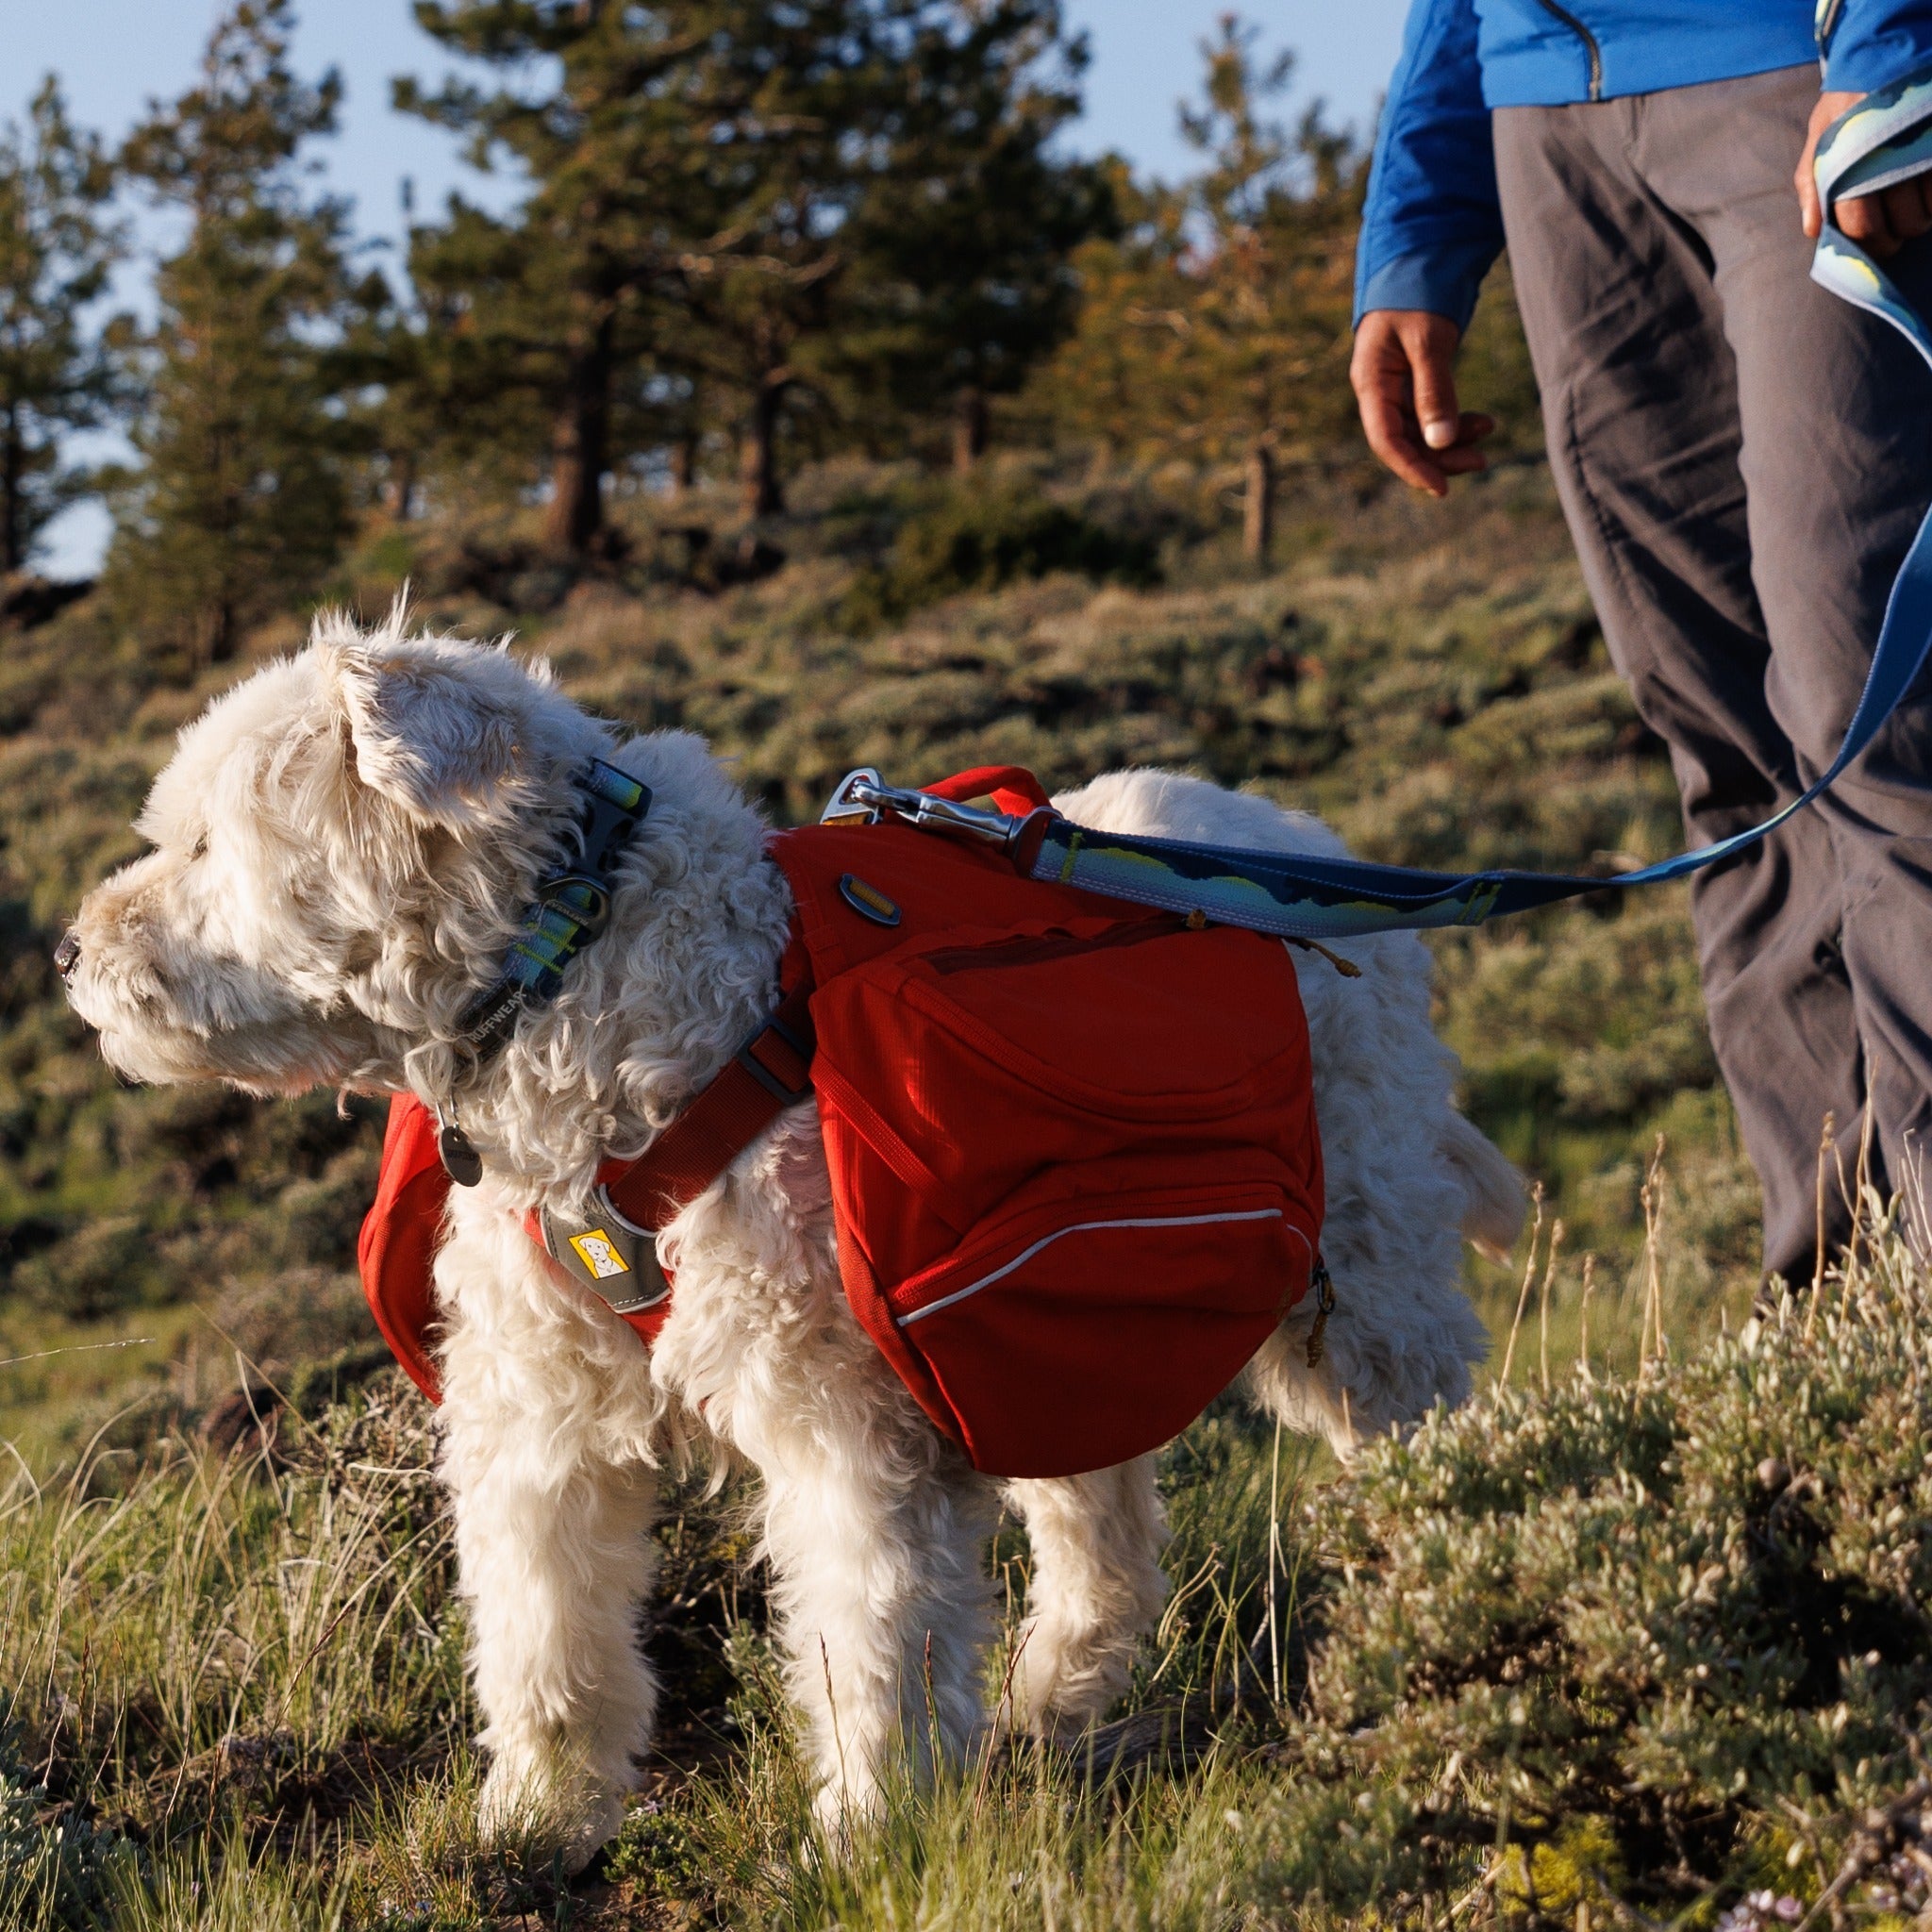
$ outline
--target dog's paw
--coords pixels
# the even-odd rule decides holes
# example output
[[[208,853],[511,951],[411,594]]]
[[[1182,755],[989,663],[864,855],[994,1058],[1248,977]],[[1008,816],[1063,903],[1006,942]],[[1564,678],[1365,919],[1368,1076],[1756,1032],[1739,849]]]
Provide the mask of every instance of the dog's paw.
[[[1000,1728],[1025,1734],[1060,1746],[1071,1746],[1101,1717],[1125,1684],[1132,1641],[1109,1641],[1100,1633],[1069,1631],[1057,1621],[1036,1616],[1022,1626],[997,1721]]]
[[[820,1786],[813,1804],[814,1816],[828,1845],[841,1851],[849,1847],[855,1836],[880,1820],[884,1807],[883,1794],[874,1779],[865,1775],[851,1776],[841,1773],[828,1777]]]
[[[574,1876],[583,1871],[601,1847],[618,1835],[625,1816],[624,1794],[584,1775],[561,1776],[553,1762],[498,1756],[478,1796],[476,1818],[478,1840],[488,1847],[558,1856],[566,1875]]]
[[[564,1874],[575,1877],[586,1869],[603,1847],[620,1835],[625,1813],[624,1798],[617,1792],[606,1790],[591,1797],[580,1807],[575,1830],[558,1850]]]

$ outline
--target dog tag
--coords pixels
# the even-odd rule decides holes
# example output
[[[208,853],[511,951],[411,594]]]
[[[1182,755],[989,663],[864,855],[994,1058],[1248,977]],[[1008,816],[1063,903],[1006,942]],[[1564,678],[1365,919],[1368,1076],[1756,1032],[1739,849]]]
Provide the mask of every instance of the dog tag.
[[[452,1121],[440,1124],[438,1143],[440,1157],[449,1177],[457,1185],[467,1188],[477,1186],[484,1175],[481,1156],[459,1126]]]

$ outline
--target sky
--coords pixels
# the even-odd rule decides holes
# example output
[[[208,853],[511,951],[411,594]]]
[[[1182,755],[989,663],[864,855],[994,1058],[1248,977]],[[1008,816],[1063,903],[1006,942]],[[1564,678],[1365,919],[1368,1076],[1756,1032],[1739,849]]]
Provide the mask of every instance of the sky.
[[[416,27],[406,0],[308,0],[296,40],[296,65],[307,75],[338,66],[347,89],[340,136],[316,147],[324,181],[354,201],[356,231],[375,245],[401,234],[403,182],[412,182],[418,211],[433,210],[455,185],[489,205],[502,205],[514,194],[510,182],[480,180],[459,162],[448,136],[390,110],[390,77],[406,72],[433,80],[450,66],[441,49]],[[169,98],[192,84],[200,49],[225,0],[0,0],[0,120],[18,116],[46,72],[58,75],[75,119],[115,139],[127,132],[151,98]],[[1087,32],[1092,58],[1085,79],[1086,113],[1069,140],[1078,153],[1119,149],[1143,172],[1172,179],[1188,170],[1189,154],[1176,130],[1176,102],[1196,88],[1202,66],[1196,45],[1228,8],[1229,0],[1064,0],[1070,24]],[[1356,0],[1341,8],[1324,0],[1247,0],[1236,9],[1261,30],[1263,50],[1296,50],[1295,105],[1321,97],[1333,121],[1367,131],[1394,60],[1407,0]],[[72,509],[50,533],[46,567],[56,575],[86,575],[96,565],[107,537],[106,514],[94,504]],[[125,301],[142,279],[139,262],[123,278]]]

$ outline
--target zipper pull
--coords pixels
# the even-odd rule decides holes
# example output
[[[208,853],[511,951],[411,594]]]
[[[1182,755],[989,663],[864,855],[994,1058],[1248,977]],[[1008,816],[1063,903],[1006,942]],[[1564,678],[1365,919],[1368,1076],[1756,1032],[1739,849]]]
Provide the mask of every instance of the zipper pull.
[[[1308,1335],[1307,1345],[1307,1361],[1310,1370],[1318,1367],[1323,1358],[1325,1328],[1337,1300],[1332,1281],[1324,1263],[1318,1256],[1309,1286],[1316,1297],[1316,1317]]]

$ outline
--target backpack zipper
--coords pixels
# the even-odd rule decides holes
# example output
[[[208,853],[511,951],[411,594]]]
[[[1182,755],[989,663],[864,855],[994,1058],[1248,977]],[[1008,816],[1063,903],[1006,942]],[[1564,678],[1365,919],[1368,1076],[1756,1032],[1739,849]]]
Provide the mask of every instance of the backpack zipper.
[[[1589,67],[1589,100],[1593,103],[1602,101],[1603,65],[1600,46],[1592,33],[1577,15],[1555,0],[1538,0],[1544,10],[1574,33],[1582,42],[1587,53]]]
[[[1061,931],[1037,936],[1019,936],[985,944],[939,949],[923,956],[923,963],[937,976],[948,976],[961,972],[1020,967],[1096,952],[1131,946],[1179,934],[1187,929],[1176,915],[1158,912],[1152,916],[1117,924],[1096,936],[1078,936]]]

